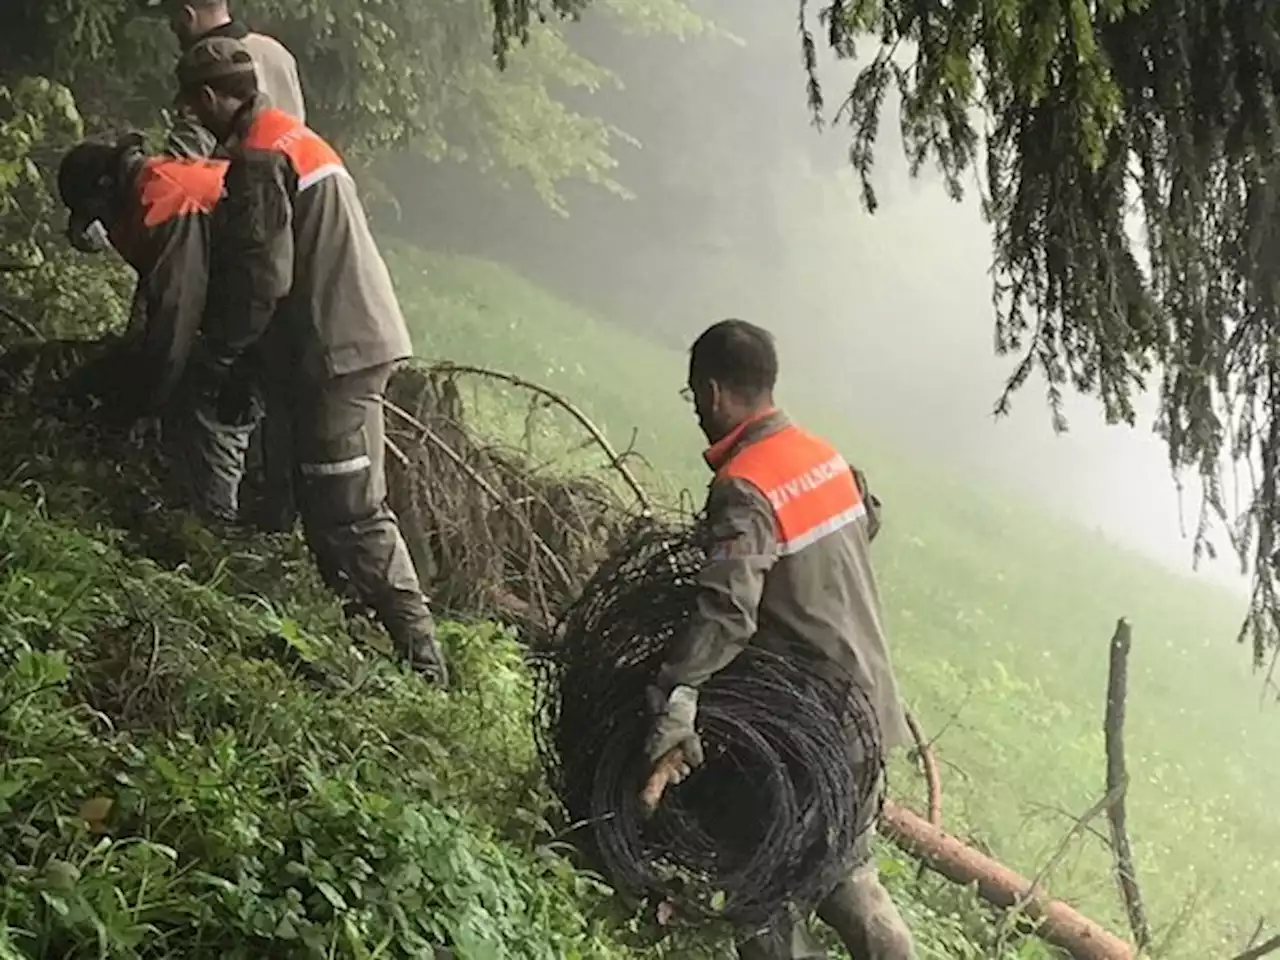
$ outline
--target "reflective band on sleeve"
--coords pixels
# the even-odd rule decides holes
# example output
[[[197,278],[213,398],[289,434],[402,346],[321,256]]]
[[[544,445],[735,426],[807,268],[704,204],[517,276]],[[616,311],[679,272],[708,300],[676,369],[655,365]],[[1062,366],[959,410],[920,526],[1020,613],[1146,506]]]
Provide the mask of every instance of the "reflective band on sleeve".
[[[299,179],[297,191],[302,192],[330,177],[348,173],[341,164],[331,163],[320,167]]]
[[[344,461],[321,463],[304,463],[299,465],[300,472],[305,476],[343,476],[358,473],[371,467],[371,458],[367,455],[361,455]]]
[[[790,540],[779,544],[779,555],[792,555],[851,524],[866,514],[865,503],[860,502],[853,507],[836,516],[829,519]]]

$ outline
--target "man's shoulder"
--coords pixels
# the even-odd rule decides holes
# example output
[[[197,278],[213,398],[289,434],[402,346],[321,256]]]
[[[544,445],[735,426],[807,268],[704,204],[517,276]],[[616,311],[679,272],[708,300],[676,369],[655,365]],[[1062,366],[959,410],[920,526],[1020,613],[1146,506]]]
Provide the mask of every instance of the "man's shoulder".
[[[758,486],[748,478],[727,474],[714,477],[708,487],[707,512],[726,511],[734,512],[739,511],[772,513],[768,499]]]
[[[244,37],[242,41],[251,54],[259,52],[283,60],[287,60],[292,63],[296,63],[296,58],[292,53],[282,42],[268,34],[252,31]]]

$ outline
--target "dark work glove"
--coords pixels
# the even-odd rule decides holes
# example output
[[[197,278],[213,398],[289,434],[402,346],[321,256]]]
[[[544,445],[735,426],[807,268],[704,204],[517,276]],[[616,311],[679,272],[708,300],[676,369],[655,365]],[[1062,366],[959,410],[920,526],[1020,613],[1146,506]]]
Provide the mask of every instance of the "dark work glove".
[[[197,350],[193,352],[184,378],[186,394],[197,407],[210,411],[216,411],[225,386],[230,379],[230,366],[220,362]]]
[[[213,356],[197,345],[188,362],[186,378],[188,396],[195,407],[225,426],[243,427],[254,423],[262,412],[253,377],[244,362],[231,362]]]
[[[228,426],[241,427],[250,425],[258,419],[260,412],[259,402],[251,380],[242,374],[230,374],[223,383],[214,408],[219,423]]]

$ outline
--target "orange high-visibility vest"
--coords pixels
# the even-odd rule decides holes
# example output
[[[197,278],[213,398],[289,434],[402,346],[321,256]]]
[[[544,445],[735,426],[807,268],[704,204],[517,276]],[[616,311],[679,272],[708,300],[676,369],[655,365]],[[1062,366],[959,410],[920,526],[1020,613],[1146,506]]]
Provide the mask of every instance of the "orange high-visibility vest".
[[[229,162],[222,160],[176,158],[157,156],[145,160],[135,182],[136,200],[117,221],[109,226],[108,237],[115,248],[140,274],[151,270],[152,264],[143,262],[146,255],[145,239],[151,231],[181,217],[209,215],[220,199]]]
[[[288,158],[298,178],[298,193],[302,193],[328,177],[348,173],[338,152],[317,134],[296,118],[276,108],[268,107],[257,114],[240,146],[247,150],[282,153]]]
[[[772,508],[780,555],[791,555],[856,521],[867,513],[863,496],[845,459],[829,444],[794,425],[789,425],[775,433],[747,446],[716,472],[718,477],[747,481],[764,495]]]

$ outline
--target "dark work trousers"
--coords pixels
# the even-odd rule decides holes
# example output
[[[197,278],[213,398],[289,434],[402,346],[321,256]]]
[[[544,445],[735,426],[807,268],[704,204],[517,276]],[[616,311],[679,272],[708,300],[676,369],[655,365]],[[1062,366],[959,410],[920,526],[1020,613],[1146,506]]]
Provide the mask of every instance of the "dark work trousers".
[[[193,511],[207,518],[233,524],[239,519],[239,492],[244,473],[250,438],[255,428],[256,416],[239,425],[220,423],[212,406],[180,394],[162,416],[162,434],[164,447],[180,497]]]
[[[291,419],[296,463],[294,487],[307,541],[326,582],[341,595],[356,597],[373,610],[400,652],[413,651],[420,641],[435,634],[433,619],[396,517],[386,501],[384,398],[394,363],[294,387]]]
[[[911,933],[880,879],[873,851],[874,829],[870,829],[859,839],[855,864],[850,873],[818,907],[818,918],[835,932],[854,960],[917,960]],[[772,934],[742,941],[736,946],[740,960],[827,960],[829,955],[800,919],[779,926]]]
[[[292,530],[297,519],[298,511],[294,487],[295,459],[291,404],[287,395],[265,391],[262,397],[265,409],[257,439],[261,452],[264,482],[262,492],[262,500],[254,519],[255,525],[270,532],[287,532]]]

